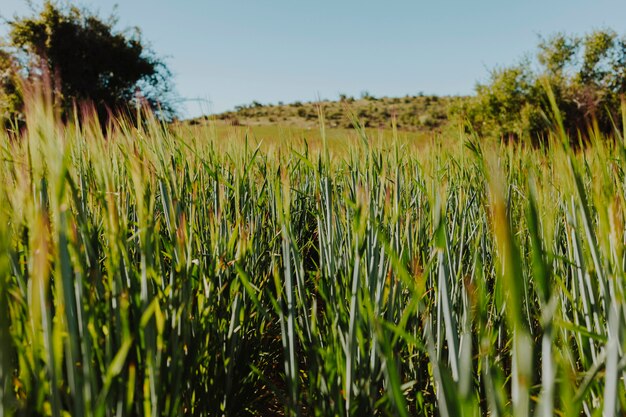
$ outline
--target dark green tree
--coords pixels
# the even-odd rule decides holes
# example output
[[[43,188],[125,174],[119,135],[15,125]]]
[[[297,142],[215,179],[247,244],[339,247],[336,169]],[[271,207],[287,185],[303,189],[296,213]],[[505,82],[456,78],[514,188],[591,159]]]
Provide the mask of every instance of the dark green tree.
[[[4,54],[11,53],[19,67],[19,71],[25,79],[49,77],[53,100],[65,115],[70,115],[75,105],[79,108],[85,103],[93,104],[100,117],[134,108],[140,102],[149,105],[161,118],[170,119],[176,114],[173,105],[169,70],[162,60],[158,59],[142,40],[138,28],[122,32],[114,29],[117,22],[114,15],[105,20],[84,9],[68,5],[62,6],[47,0],[41,10],[31,17],[17,17],[9,21],[10,29],[8,43],[10,48],[5,48]],[[6,94],[14,94],[9,90]]]

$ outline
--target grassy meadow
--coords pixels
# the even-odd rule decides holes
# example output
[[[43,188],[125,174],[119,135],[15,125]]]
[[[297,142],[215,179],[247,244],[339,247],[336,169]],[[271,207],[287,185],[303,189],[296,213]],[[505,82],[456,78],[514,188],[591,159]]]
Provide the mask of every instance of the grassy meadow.
[[[26,131],[19,137],[0,137],[0,416],[272,416],[416,416],[619,416],[626,411],[625,299],[626,144],[623,132],[607,138],[592,134],[589,146],[573,150],[557,128],[545,149],[530,148],[521,143],[487,143],[458,129],[427,137],[395,130],[326,130],[323,117],[316,131],[304,128],[161,125],[149,117],[140,129],[122,121],[105,136],[95,121],[62,126],[42,102],[29,103]]]

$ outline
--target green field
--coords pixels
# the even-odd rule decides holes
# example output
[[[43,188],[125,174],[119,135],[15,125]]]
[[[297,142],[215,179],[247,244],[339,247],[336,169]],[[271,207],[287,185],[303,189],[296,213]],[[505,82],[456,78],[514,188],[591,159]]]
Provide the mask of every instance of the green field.
[[[289,127],[231,127],[217,124],[167,127],[151,119],[138,129],[123,123],[105,136],[95,123],[61,126],[44,106],[31,107],[24,135],[0,140],[0,416],[202,416],[279,415],[302,416],[432,415],[449,416],[615,416],[626,412],[625,264],[626,148],[623,137],[592,137],[588,148],[571,150],[568,139],[555,131],[546,149],[482,141],[455,128],[440,134],[398,132],[390,129],[313,129]]]
[[[316,127],[303,127],[291,125],[271,124],[266,125],[232,126],[216,120],[200,126],[184,122],[173,126],[173,130],[177,136],[192,137],[196,140],[210,143],[220,152],[236,153],[247,140],[249,147],[257,148],[265,154],[272,154],[277,152],[294,150],[300,152],[306,148],[317,154],[321,151],[325,142],[336,157],[347,157],[351,151],[362,146],[364,134],[373,146],[389,148],[390,144],[398,144],[413,152],[417,150],[430,147],[435,144],[445,146],[453,142],[458,142],[458,132],[460,128],[451,125],[439,132],[435,131],[414,131],[394,130],[391,126],[384,128],[367,128],[360,126],[351,129],[326,127],[322,130],[319,126],[319,121]]]

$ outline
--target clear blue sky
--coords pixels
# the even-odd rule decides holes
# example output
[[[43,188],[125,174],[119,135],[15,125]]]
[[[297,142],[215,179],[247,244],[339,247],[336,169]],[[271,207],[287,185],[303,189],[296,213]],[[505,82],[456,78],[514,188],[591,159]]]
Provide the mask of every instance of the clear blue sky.
[[[421,92],[444,95],[472,93],[475,82],[487,78],[490,68],[511,64],[535,47],[539,35],[548,35],[558,31],[581,34],[597,28],[609,27],[621,34],[626,34],[626,0],[467,0],[415,1],[291,0],[175,0],[86,0],[79,3],[108,16],[116,3],[121,28],[138,25],[157,54],[164,57],[175,75],[176,88],[182,98],[201,98],[207,102],[187,102],[183,109],[186,116],[222,111],[256,100],[263,103],[337,97],[341,93],[358,96],[363,90],[375,95],[399,96]],[[2,0],[0,15],[6,17],[29,12],[24,0]]]

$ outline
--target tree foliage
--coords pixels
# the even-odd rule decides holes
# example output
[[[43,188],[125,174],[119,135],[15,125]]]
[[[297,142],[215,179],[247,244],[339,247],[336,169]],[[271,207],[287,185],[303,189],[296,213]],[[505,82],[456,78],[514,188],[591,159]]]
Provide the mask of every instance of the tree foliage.
[[[15,60],[11,55],[0,49],[0,121],[5,120],[9,121],[18,115],[23,105],[23,95],[21,91],[21,86],[18,75],[18,66]]]
[[[49,78],[54,102],[58,105],[64,114],[70,114],[76,104],[92,103],[101,117],[132,107],[140,101],[145,102],[162,117],[169,118],[175,115],[171,100],[170,72],[166,66],[145,44],[138,29],[123,32],[113,29],[117,22],[115,16],[105,20],[84,9],[72,6],[62,6],[47,0],[41,10],[31,17],[15,18],[9,22],[10,30],[8,44],[0,56],[0,68],[11,68],[3,79],[3,109],[8,108],[7,112],[15,112],[19,103],[19,88],[14,88],[16,72],[26,79]]]
[[[529,137],[535,140],[543,138],[552,127],[554,118],[547,91],[552,90],[566,130],[574,138],[580,133],[585,136],[591,126],[595,126],[603,133],[611,133],[618,118],[620,103],[626,90],[626,37],[619,37],[613,30],[603,29],[581,36],[573,36],[559,33],[540,41],[534,58],[526,58],[514,66],[493,70],[488,81],[477,85],[476,96],[463,107],[463,114],[478,133],[510,138]]]

